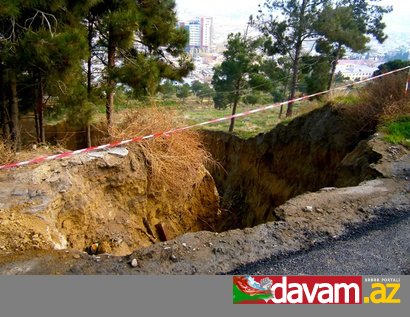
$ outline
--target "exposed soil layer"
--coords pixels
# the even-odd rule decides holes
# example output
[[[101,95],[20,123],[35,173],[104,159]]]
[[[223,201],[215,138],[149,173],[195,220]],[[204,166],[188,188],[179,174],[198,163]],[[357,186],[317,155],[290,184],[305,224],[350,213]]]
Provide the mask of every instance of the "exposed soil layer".
[[[160,243],[136,251],[126,257],[115,257],[108,255],[91,256],[85,253],[68,251],[45,251],[15,254],[10,257],[0,257],[0,274],[6,275],[23,274],[189,274],[216,274],[232,272],[239,267],[265,259],[274,257],[279,260],[292,253],[310,249],[316,245],[337,239],[372,222],[383,224],[410,212],[410,188],[408,182],[401,180],[381,179],[365,183],[359,186],[333,190],[331,193],[324,191],[318,193],[301,195],[279,208],[286,214],[287,221],[277,221],[242,230],[232,230],[219,234],[208,232],[189,233],[179,237],[172,241]],[[314,207],[313,212],[304,212],[307,202]]]
[[[275,256],[280,257],[341,237],[350,231],[376,221],[383,222],[385,218],[401,217],[410,211],[410,155],[407,148],[385,144],[378,135],[371,136],[351,128],[342,113],[330,107],[324,107],[256,138],[244,141],[229,135],[212,133],[207,138],[207,144],[224,169],[212,171],[223,197],[223,207],[220,212],[219,198],[213,178],[205,168],[200,172],[202,181],[188,193],[184,202],[180,204],[166,193],[149,194],[148,167],[139,153],[121,149],[92,156],[82,156],[72,159],[0,174],[0,274],[213,274],[230,272],[243,265]],[[95,247],[99,254],[91,255],[83,251],[90,246]],[[217,233],[217,229],[230,229],[238,227],[249,227]],[[350,186],[341,189],[333,186]]]
[[[356,185],[365,180],[374,179],[382,174],[369,166],[381,159],[381,155],[370,148],[366,140],[370,135],[370,131],[362,131],[347,118],[342,109],[333,107],[329,105],[297,118],[286,125],[281,124],[268,133],[246,140],[241,139],[233,135],[217,132],[206,133],[205,139],[209,150],[222,167],[212,171],[221,199],[221,208],[225,213],[226,222],[222,224],[223,229],[251,227],[268,221],[283,220],[280,214],[274,212],[275,208],[291,198],[303,193],[316,191],[324,187],[339,187]]]
[[[117,148],[109,151],[79,156],[65,161],[56,161],[33,167],[0,173],[0,252],[59,249],[72,249],[81,251],[91,248],[89,253],[108,253],[118,255],[130,254],[133,250],[144,247],[165,239],[169,240],[184,233],[212,229],[218,218],[219,198],[212,178],[204,167],[198,171],[200,182],[191,188],[190,192],[184,193],[186,199],[181,201],[162,192],[153,193],[149,189],[150,181],[147,164],[141,154],[135,150],[130,152],[124,148]]]

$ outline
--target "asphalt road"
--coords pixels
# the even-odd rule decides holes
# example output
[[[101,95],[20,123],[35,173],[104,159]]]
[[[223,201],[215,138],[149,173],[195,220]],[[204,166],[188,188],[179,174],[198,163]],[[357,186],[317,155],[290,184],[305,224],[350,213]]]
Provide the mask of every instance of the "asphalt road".
[[[276,257],[241,267],[229,274],[247,275],[343,275],[410,275],[410,217],[406,216],[387,223],[378,223],[377,225],[354,232],[340,240],[332,241],[309,250],[300,252],[280,258]]]

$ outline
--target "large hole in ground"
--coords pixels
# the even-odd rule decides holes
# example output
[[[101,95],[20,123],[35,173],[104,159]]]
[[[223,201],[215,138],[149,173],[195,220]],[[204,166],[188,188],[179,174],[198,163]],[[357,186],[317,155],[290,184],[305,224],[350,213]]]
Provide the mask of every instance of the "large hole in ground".
[[[219,224],[219,230],[249,227],[269,221],[280,220],[279,216],[275,214],[274,209],[291,198],[306,192],[313,192],[325,187],[342,187],[356,185],[363,181],[377,177],[378,173],[368,166],[380,159],[380,155],[372,151],[365,140],[374,132],[374,127],[370,127],[357,118],[352,118],[341,108],[335,108],[329,105],[296,119],[285,125],[281,124],[268,133],[246,140],[241,139],[230,134],[215,132],[207,132],[205,136],[207,147],[217,161],[221,164],[221,168],[213,168],[212,172],[221,198],[221,209],[224,214]]]
[[[204,132],[204,142],[220,166],[209,167],[212,177],[203,167],[198,169],[200,181],[187,192],[184,200],[179,200],[165,191],[157,193],[150,192],[149,168],[140,153],[131,151],[125,158],[107,154],[104,158],[84,163],[82,157],[63,162],[54,162],[1,176],[0,248],[7,251],[54,248],[87,250],[91,253],[111,253],[117,255],[124,255],[157,242],[172,239],[181,234],[203,230],[220,231],[248,227],[280,218],[275,212],[275,208],[294,196],[325,187],[354,185],[379,175],[368,166],[380,157],[370,149],[365,140],[374,132],[374,127],[364,127],[360,120],[352,120],[342,109],[326,106],[287,123],[279,125],[271,132],[246,140],[221,132]]]

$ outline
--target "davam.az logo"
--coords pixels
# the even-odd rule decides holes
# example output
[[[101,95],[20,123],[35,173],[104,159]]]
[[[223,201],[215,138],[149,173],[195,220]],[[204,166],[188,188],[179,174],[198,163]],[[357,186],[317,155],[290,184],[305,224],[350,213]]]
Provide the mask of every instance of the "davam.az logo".
[[[365,303],[382,304],[397,304],[401,302],[398,293],[400,287],[400,283],[399,279],[387,278],[364,278],[360,276],[254,276],[233,276],[233,303],[238,304],[361,304]]]

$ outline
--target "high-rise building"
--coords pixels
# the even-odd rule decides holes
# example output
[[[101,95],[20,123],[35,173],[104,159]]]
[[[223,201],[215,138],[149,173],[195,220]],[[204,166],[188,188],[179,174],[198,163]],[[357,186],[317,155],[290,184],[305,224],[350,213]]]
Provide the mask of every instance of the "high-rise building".
[[[191,20],[188,25],[189,27],[188,32],[189,30],[189,45],[190,49],[200,49],[201,47],[201,35],[202,31],[201,24],[199,19],[194,19],[196,20]]]
[[[198,17],[193,19],[186,23],[184,21],[178,24],[188,30],[189,34],[189,39],[188,50],[191,52],[196,52],[200,51],[204,52],[208,52],[212,49],[213,39],[213,17]]]
[[[208,52],[210,51],[212,46],[213,28],[213,18],[211,17],[202,17],[200,18],[201,24],[201,50]]]

